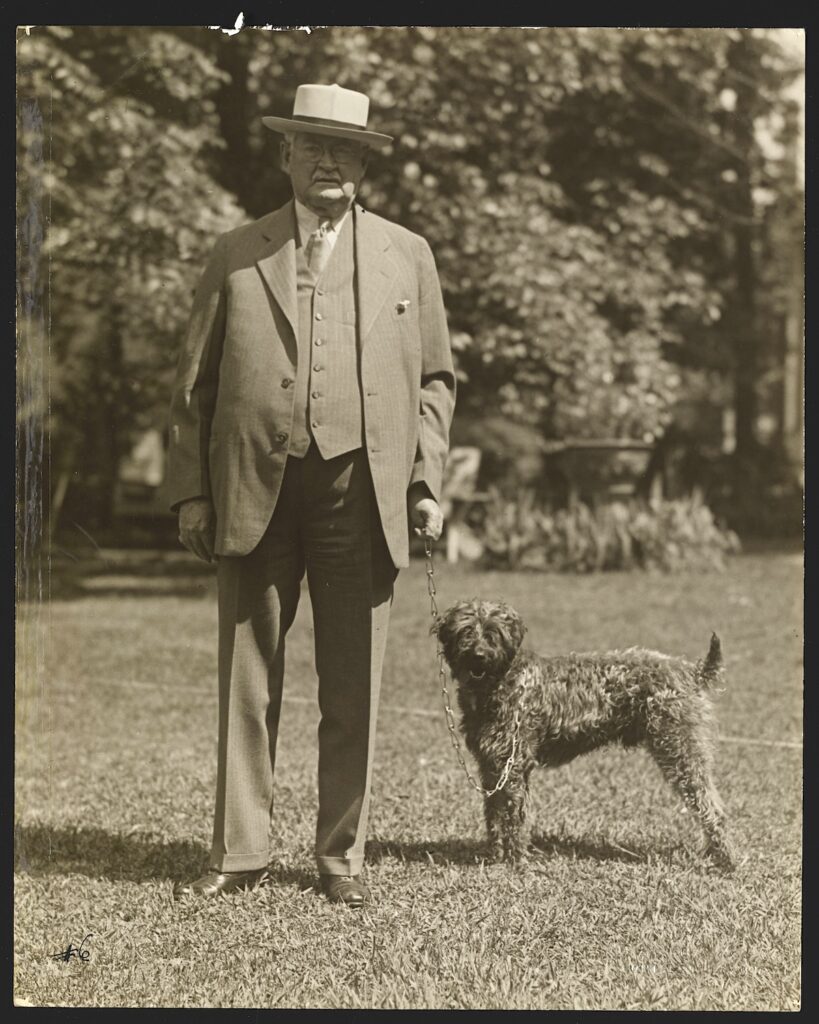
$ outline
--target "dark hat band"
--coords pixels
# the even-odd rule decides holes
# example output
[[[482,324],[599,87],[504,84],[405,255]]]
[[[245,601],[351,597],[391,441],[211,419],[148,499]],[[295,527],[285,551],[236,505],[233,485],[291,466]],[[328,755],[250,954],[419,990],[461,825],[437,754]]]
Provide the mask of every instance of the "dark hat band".
[[[365,132],[367,131],[366,127],[359,124],[337,120],[333,120],[303,115],[293,115],[291,120],[331,128],[345,128]]]

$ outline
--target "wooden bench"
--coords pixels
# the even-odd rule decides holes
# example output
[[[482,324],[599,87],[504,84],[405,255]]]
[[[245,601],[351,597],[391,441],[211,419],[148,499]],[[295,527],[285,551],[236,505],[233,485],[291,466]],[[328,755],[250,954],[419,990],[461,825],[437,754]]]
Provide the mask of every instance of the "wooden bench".
[[[457,562],[460,555],[467,516],[474,507],[489,501],[489,495],[476,489],[482,454],[480,448],[473,446],[457,446],[450,449],[443,481],[441,506],[445,521],[445,529],[446,557],[448,562]]]

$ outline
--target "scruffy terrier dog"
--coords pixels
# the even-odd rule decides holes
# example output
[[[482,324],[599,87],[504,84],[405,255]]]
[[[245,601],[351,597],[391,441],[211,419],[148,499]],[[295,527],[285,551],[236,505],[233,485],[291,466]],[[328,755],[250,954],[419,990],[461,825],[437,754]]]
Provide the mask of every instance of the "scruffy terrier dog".
[[[517,612],[505,604],[474,600],[456,604],[448,610],[433,628],[456,683],[466,746],[477,760],[484,790],[495,788],[509,759],[519,715],[515,754],[505,787],[485,799],[485,815],[492,857],[514,861],[524,858],[527,846],[526,810],[529,776],[536,766],[557,767],[580,755],[614,742],[629,747],[641,744],[651,753],[666,778],[699,819],[707,840],[706,851],[722,870],[732,870],[735,864],[725,833],[725,815],[712,778],[712,703],[708,690],[722,674],[720,639],[713,634],[707,657],[697,664],[643,648],[542,657],[522,646],[525,627]]]

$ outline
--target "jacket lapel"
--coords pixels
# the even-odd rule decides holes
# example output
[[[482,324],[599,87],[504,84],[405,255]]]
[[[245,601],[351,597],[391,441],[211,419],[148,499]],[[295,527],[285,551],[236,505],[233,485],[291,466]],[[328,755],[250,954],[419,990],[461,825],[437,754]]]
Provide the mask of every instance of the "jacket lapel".
[[[298,312],[295,255],[295,216],[292,200],[268,217],[262,231],[265,240],[264,247],[255,261],[272,294],[290,323],[295,336],[298,334]]]
[[[359,332],[360,343],[364,341],[385,301],[392,282],[398,273],[398,268],[387,252],[391,244],[389,238],[375,217],[356,205],[354,209],[355,223],[355,247],[360,325]]]

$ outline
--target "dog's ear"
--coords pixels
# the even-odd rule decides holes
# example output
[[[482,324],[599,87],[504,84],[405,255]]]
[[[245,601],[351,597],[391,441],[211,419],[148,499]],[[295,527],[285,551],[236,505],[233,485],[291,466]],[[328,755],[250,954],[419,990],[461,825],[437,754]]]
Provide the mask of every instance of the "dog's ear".
[[[508,605],[502,604],[502,619],[515,651],[520,647],[527,629],[522,619],[516,610]]]
[[[440,641],[444,643],[458,635],[459,631],[473,620],[475,612],[475,601],[460,601],[452,605],[435,620],[430,628],[430,633],[437,636]]]
[[[429,630],[430,634],[435,636],[442,641],[451,632],[455,618],[461,606],[457,603],[446,610],[435,618]]]

